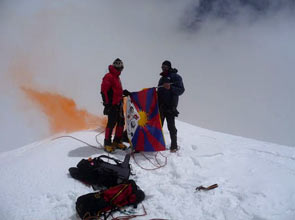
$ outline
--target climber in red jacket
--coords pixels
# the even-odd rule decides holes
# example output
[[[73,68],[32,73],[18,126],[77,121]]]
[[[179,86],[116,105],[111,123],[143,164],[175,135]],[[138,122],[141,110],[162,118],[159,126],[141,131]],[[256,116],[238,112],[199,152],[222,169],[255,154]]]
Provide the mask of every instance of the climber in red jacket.
[[[118,58],[111,64],[113,65],[109,65],[109,73],[105,74],[102,80],[101,87],[101,93],[103,101],[104,109],[103,113],[108,116],[108,120],[105,132],[104,147],[105,151],[111,153],[117,148],[125,150],[127,146],[122,143],[123,130],[125,122],[123,108],[123,95],[127,96],[130,94],[128,90],[123,91],[120,78],[120,75],[124,67],[122,60]],[[117,125],[113,142],[112,141],[112,131],[116,125]]]

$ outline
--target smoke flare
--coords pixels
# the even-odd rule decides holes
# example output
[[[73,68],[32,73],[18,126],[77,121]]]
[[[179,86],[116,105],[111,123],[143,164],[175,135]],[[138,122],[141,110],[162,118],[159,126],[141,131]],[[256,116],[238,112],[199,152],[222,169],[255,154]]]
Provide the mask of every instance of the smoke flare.
[[[31,88],[23,87],[21,88],[25,93],[28,96],[37,104],[46,115],[48,119],[50,126],[50,131],[54,134],[62,132],[70,132],[97,128],[100,129],[104,129],[106,122],[106,118],[97,116],[90,113],[85,110],[78,110],[75,101],[69,98],[65,97],[61,95],[48,92],[40,92]]]

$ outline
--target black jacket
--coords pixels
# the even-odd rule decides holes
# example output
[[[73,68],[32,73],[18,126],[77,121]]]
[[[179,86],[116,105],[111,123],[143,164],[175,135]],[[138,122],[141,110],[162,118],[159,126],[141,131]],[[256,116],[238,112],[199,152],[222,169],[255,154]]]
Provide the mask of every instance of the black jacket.
[[[178,70],[176,69],[169,69],[171,70],[167,73],[169,74],[160,73],[161,77],[158,84],[158,102],[160,109],[160,111],[165,111],[167,112],[176,111],[176,116],[178,113],[177,109],[178,103],[178,97],[183,94],[185,90],[181,76],[177,74]],[[163,87],[160,87],[165,83],[172,83],[169,90],[168,90]]]

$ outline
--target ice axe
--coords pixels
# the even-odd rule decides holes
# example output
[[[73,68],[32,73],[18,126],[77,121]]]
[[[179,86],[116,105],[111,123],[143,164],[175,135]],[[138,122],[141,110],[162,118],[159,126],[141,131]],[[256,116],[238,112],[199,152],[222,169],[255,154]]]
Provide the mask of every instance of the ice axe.
[[[211,190],[218,187],[218,184],[213,184],[213,185],[206,187],[202,186],[202,185],[198,187],[196,187],[196,191],[201,191],[202,190],[206,191]]]

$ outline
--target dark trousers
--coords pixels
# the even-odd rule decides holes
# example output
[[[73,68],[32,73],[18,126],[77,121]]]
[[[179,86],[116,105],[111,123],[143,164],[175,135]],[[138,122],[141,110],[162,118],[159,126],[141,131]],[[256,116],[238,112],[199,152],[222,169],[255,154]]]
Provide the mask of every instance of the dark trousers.
[[[177,149],[177,130],[175,124],[175,118],[174,114],[169,113],[165,112],[160,112],[161,118],[162,126],[164,125],[164,121],[166,118],[167,124],[167,125],[169,132],[171,140],[171,145],[170,149]]]
[[[125,121],[124,117],[123,108],[122,107],[118,107],[118,108],[115,107],[111,109],[107,115],[108,116],[108,120],[105,132],[105,137],[104,144],[106,145],[110,145],[112,142],[112,133],[115,126],[116,126],[116,128],[114,140],[117,142],[121,142]]]

